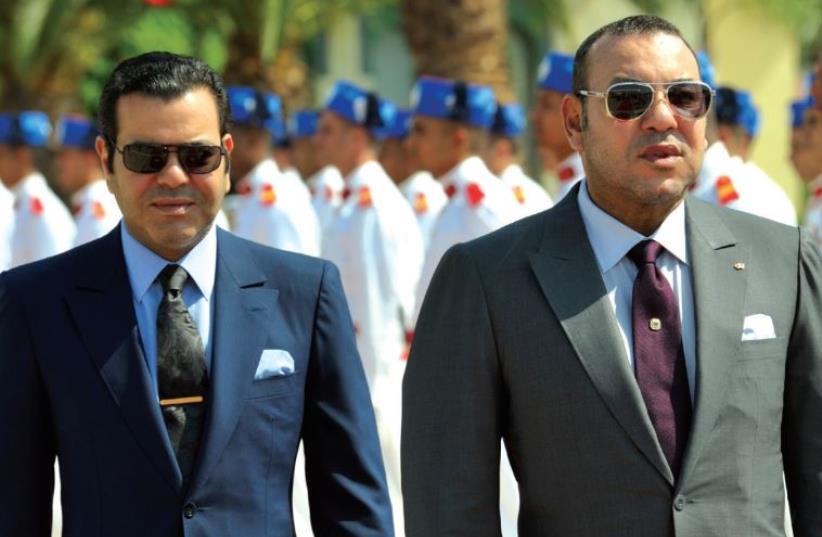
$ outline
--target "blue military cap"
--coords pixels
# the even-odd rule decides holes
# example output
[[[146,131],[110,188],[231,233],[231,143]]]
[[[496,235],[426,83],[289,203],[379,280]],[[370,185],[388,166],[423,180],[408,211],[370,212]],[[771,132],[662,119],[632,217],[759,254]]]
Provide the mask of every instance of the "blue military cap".
[[[411,105],[413,114],[456,121],[488,129],[492,124],[496,107],[496,102],[493,90],[488,86],[469,84],[464,82],[425,76],[418,80],[411,93]]]
[[[754,137],[759,134],[760,122],[760,117],[758,109],[753,102],[752,96],[749,92],[742,90],[737,90],[737,101],[740,107],[740,114],[739,123],[750,137]]]
[[[805,112],[814,105],[814,100],[812,96],[807,96],[803,98],[796,100],[791,103],[791,124],[792,128],[796,128],[803,124]]]
[[[226,89],[232,122],[239,125],[245,125],[269,130],[273,132],[278,129],[277,122],[282,122],[282,107],[280,99],[275,93],[259,91],[247,86],[231,86]]]
[[[411,110],[398,108],[394,114],[392,121],[383,128],[377,130],[376,135],[378,139],[404,139],[409,135],[412,123],[412,114]]]
[[[571,93],[573,90],[573,79],[574,57],[570,55],[553,51],[546,54],[540,64],[537,75],[537,86],[541,89],[554,91],[562,93]]]
[[[357,125],[372,130],[381,129],[392,121],[396,108],[392,103],[381,99],[375,94],[364,89],[348,81],[341,80],[336,82],[325,102],[324,108],[334,112],[343,118]]]
[[[72,148],[86,150],[94,150],[95,141],[98,131],[94,123],[85,117],[84,116],[64,116],[59,119],[55,126],[54,144],[58,147],[63,148]]]
[[[526,124],[526,117],[522,107],[516,103],[498,104],[493,123],[490,130],[492,134],[513,138],[518,136],[524,131]]]
[[[295,111],[288,120],[288,134],[295,139],[299,139],[312,137],[316,131],[319,119],[319,114],[316,110],[306,109]]]
[[[700,75],[700,79],[714,89],[717,87],[716,82],[715,71],[706,52],[702,51],[698,51],[696,54]]]
[[[716,108],[717,118],[720,124],[726,124],[740,126],[744,129],[749,136],[753,137],[757,135],[759,130],[759,113],[753,102],[751,95],[747,91],[734,89],[729,87],[721,87],[717,89],[716,98]]]
[[[0,115],[0,144],[17,145],[23,145],[35,147],[44,147],[48,142],[51,131],[51,125],[48,117],[45,113],[38,111],[24,111],[16,113],[8,113]]]

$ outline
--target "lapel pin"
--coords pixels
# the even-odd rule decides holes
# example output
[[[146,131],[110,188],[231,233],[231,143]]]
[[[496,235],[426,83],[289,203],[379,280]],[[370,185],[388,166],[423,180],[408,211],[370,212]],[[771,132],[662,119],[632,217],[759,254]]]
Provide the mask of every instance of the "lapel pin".
[[[650,319],[649,324],[649,328],[653,331],[657,331],[661,330],[662,326],[661,320],[655,317]]]
[[[745,270],[746,266],[745,263],[741,262],[737,262],[733,264],[733,266],[734,270],[738,271],[742,271]]]

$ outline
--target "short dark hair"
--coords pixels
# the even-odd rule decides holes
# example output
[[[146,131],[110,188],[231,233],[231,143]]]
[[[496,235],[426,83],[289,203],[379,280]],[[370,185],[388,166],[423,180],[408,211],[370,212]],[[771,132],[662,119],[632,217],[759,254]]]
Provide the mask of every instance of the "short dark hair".
[[[229,131],[229,113],[227,97],[222,78],[205,63],[197,59],[166,52],[149,52],[123,61],[113,71],[103,88],[98,106],[98,117],[100,133],[104,137],[109,154],[113,155],[118,129],[116,107],[119,98],[127,94],[137,93],[166,100],[177,98],[195,88],[207,88],[215,96],[219,117],[219,128],[221,137]],[[109,158],[109,171],[112,171],[113,160]]]
[[[573,92],[577,95],[580,90],[591,89],[586,87],[588,72],[587,60],[590,51],[594,44],[603,37],[612,36],[645,35],[659,33],[669,34],[680,38],[690,50],[694,52],[692,47],[685,39],[678,28],[668,21],[660,17],[652,15],[633,15],[608,24],[595,31],[586,38],[578,48],[575,55],[573,73]]]

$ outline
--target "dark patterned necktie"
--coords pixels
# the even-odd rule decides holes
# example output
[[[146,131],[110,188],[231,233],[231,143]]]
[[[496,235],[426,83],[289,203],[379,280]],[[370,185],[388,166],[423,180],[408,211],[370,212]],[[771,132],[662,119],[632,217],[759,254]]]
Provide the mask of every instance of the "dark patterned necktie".
[[[654,263],[663,249],[658,242],[647,240],[636,245],[627,255],[639,269],[633,288],[632,306],[633,346],[636,378],[660,445],[675,478],[678,476],[691,424],[691,405],[677,302],[670,285]]]
[[[201,437],[204,418],[204,399],[207,389],[207,377],[204,358],[204,348],[197,328],[182,299],[182,289],[189,275],[181,266],[170,264],[157,276],[163,290],[163,297],[157,312],[157,372],[160,401],[164,421],[185,483],[188,483],[196,457]]]

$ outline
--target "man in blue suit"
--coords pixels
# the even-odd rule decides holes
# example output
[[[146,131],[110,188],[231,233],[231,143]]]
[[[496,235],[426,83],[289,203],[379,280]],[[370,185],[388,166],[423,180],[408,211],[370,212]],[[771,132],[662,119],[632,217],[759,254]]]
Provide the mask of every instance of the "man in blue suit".
[[[136,537],[292,536],[291,485],[298,442],[304,440],[312,523],[315,535],[354,536],[393,536],[391,514],[373,413],[337,269],[327,262],[256,245],[222,231],[212,224],[229,185],[229,156],[234,144],[227,130],[227,104],[221,78],[200,61],[165,53],[151,53],[125,61],[116,68],[103,91],[100,104],[101,134],[96,144],[110,188],[123,211],[123,222],[105,237],[60,255],[4,273],[0,281],[0,536],[44,537],[50,534],[53,459],[60,457],[64,535]]]

